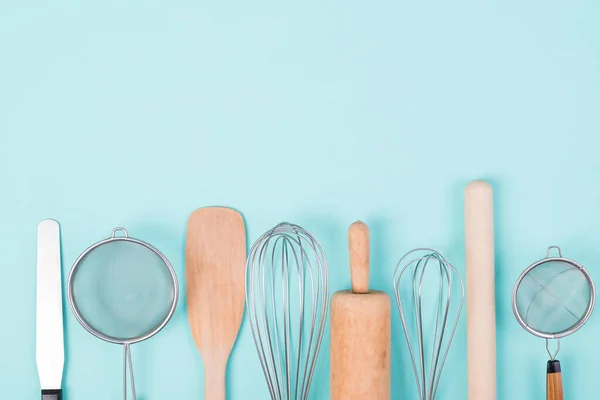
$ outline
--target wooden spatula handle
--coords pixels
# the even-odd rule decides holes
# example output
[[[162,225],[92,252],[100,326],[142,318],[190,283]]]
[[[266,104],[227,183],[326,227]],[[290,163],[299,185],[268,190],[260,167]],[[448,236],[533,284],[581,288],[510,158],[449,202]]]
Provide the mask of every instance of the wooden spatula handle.
[[[226,400],[226,366],[221,366],[216,363],[212,363],[210,368],[205,368],[205,400]]]
[[[237,337],[244,312],[245,292],[245,271],[246,243],[245,224],[242,216],[238,211],[223,207],[206,207],[194,211],[190,217],[186,237],[186,278],[188,319],[194,340],[202,357],[205,373],[205,400],[226,400],[226,372],[227,362]]]
[[[561,371],[560,362],[557,360],[548,361],[547,368],[547,394],[546,396],[547,400],[563,400],[562,372]]]
[[[369,289],[369,259],[370,255],[369,248],[369,230],[367,225],[363,222],[357,221],[350,226],[348,234],[349,238],[350,266],[352,289],[353,293],[368,293]]]

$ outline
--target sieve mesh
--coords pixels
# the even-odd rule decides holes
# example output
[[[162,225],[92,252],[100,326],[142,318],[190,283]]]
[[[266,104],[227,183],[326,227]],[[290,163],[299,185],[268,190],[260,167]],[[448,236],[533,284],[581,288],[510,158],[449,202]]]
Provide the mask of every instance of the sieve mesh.
[[[130,238],[124,228],[114,228],[110,238],[97,243],[86,250],[76,261],[69,276],[68,287],[69,304],[77,319],[90,333],[103,340],[123,345],[124,351],[123,382],[123,399],[127,400],[127,382],[129,376],[132,399],[136,400],[136,394],[130,345],[153,336],[169,321],[175,309],[178,295],[178,285],[175,273],[167,259],[157,250],[145,242]],[[122,232],[123,237],[115,237],[116,232]]]
[[[516,295],[516,309],[523,323],[535,331],[544,335],[558,335],[569,332],[577,328],[587,316],[588,310],[593,300],[592,288],[583,270],[571,263],[561,260],[550,260],[541,263],[529,270],[518,284]]]
[[[73,304],[80,316],[99,336],[114,342],[133,342],[158,329],[168,317],[175,300],[175,287],[171,273],[164,260],[153,250],[135,241],[113,240],[100,245],[88,252],[79,262],[72,281],[72,298]]]

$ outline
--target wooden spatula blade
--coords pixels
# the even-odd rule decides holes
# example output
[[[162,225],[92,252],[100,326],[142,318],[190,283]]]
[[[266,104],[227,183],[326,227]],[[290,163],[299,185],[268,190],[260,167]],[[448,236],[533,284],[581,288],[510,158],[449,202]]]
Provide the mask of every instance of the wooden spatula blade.
[[[225,399],[225,371],[228,359],[239,331],[244,311],[245,288],[246,234],[242,215],[233,209],[220,207],[209,207],[196,210],[189,218],[186,242],[186,277],[188,317],[193,337],[204,362],[206,382],[206,400]]]

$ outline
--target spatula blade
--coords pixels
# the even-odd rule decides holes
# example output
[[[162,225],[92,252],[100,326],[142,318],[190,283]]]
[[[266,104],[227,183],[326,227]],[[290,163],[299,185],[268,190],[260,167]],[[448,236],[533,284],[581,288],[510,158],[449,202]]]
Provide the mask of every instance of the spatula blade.
[[[225,399],[225,372],[227,361],[238,334],[244,312],[245,294],[246,237],[244,220],[241,214],[233,209],[221,207],[208,207],[196,210],[190,217],[188,225],[186,243],[186,277],[188,317],[194,339],[204,362],[206,374],[207,399]]]
[[[46,219],[38,224],[37,253],[37,287],[36,310],[36,360],[42,392],[42,400],[60,399],[64,360],[63,316],[62,305],[62,286],[60,244],[60,230],[58,222],[51,219]]]

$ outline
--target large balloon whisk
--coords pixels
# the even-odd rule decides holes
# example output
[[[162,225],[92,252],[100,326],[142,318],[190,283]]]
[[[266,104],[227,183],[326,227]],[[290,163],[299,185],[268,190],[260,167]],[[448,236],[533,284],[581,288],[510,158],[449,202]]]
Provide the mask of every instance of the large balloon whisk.
[[[310,234],[295,224],[281,223],[263,234],[253,245],[248,256],[246,278],[246,300],[248,308],[248,315],[257,351],[272,400],[307,400],[324,331],[329,301],[327,263],[320,245]]]

